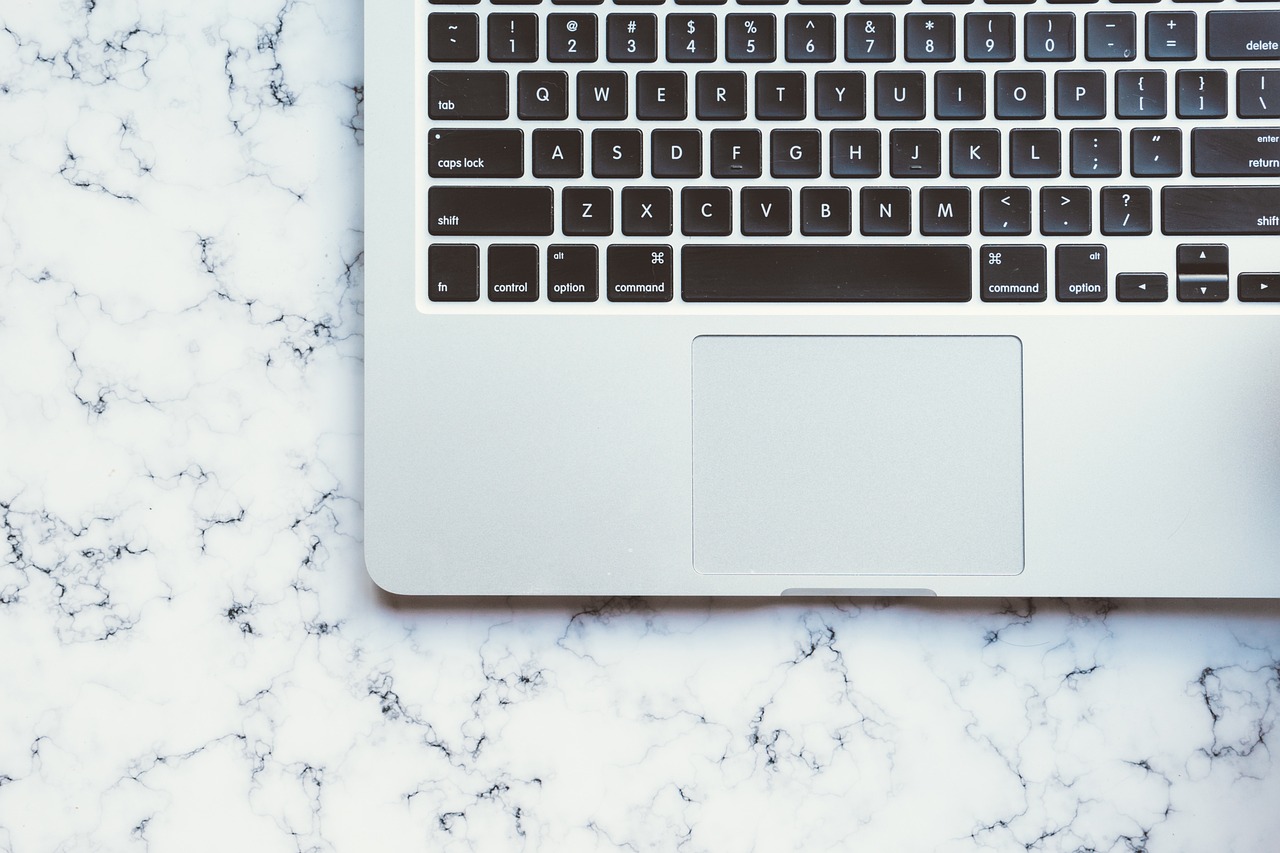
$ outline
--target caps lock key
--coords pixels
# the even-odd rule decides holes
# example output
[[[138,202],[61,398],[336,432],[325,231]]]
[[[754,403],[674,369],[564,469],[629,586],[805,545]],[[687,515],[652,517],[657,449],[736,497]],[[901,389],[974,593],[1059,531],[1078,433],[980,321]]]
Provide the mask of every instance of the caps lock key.
[[[440,178],[454,177],[465,178],[503,178],[522,177],[524,169],[523,144],[523,131],[519,129],[470,129],[436,128],[430,132],[428,143],[429,176]]]

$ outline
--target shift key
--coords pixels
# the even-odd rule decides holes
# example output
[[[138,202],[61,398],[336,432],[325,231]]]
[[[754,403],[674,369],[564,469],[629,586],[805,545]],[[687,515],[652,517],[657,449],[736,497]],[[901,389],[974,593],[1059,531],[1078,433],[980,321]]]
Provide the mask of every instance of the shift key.
[[[477,129],[435,128],[429,133],[428,152],[429,176],[435,177],[478,178],[505,178],[522,177],[524,169],[523,144],[523,131],[519,129]]]
[[[547,236],[553,233],[553,193],[550,187],[468,186],[433,186],[428,189],[428,232],[433,235],[500,236]]]

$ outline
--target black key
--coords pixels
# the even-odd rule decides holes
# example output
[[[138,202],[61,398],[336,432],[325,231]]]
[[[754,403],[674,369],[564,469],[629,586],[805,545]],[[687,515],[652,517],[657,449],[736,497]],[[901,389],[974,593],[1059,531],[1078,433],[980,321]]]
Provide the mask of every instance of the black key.
[[[716,58],[716,16],[712,14],[677,14],[673,13],[667,16],[667,59],[671,62],[713,62]]]
[[[1197,58],[1197,16],[1195,12],[1177,11],[1179,12],[1148,12],[1145,17],[1146,31],[1146,57],[1152,60],[1192,60]]]
[[[547,295],[549,300],[555,302],[595,302],[598,298],[598,250],[595,245],[553,244],[548,247],[547,278]]]
[[[546,178],[580,178],[584,171],[582,130],[576,129],[538,129],[533,132],[533,173],[535,177]]]
[[[537,245],[515,245],[499,244],[488,247],[488,297],[490,301],[524,302],[537,301],[539,294],[539,254]]]
[[[909,235],[911,231],[911,197],[909,189],[897,187],[865,187],[860,190],[861,232],[864,236],[900,236]]]
[[[476,62],[479,58],[479,17],[473,13],[430,13],[428,17],[428,59],[433,62]]]
[[[1251,302],[1275,302],[1280,301],[1280,274],[1274,273],[1240,273],[1237,279],[1237,297],[1240,301]]]
[[[986,114],[985,93],[985,71],[939,71],[935,76],[935,116],[940,119],[976,120],[984,118]]]
[[[770,172],[773,177],[785,178],[819,177],[822,171],[821,134],[816,130],[774,130],[770,132],[771,167]]]
[[[825,120],[859,121],[866,117],[865,91],[865,74],[861,71],[820,71],[815,76],[815,114],[818,119]]]
[[[851,210],[851,193],[847,187],[804,187],[800,193],[800,233],[807,236],[846,236],[852,233]]]
[[[1105,99],[1106,81],[1105,74],[1100,71],[1057,71],[1055,75],[1055,115],[1061,119],[1100,119],[1106,115]]]
[[[612,189],[608,187],[566,187],[562,193],[562,232],[569,236],[607,236],[613,233],[613,198]]]
[[[696,93],[696,117],[701,120],[710,120],[733,121],[745,119],[747,115],[746,94],[746,73],[739,71],[702,71],[697,73],[695,85]]]
[[[608,15],[606,19],[606,57],[611,62],[655,62],[657,58],[657,17],[652,14],[638,14],[622,13]]]
[[[878,177],[881,173],[880,131],[876,129],[859,129],[857,130],[835,130],[830,133],[830,173],[832,177]]]
[[[845,19],[845,59],[850,62],[890,62],[896,58],[895,35],[895,15],[883,13],[869,14],[846,14]]]
[[[732,194],[730,189],[719,187],[686,187],[681,192],[681,233],[686,236],[728,236],[732,230]]]
[[[1091,191],[1089,187],[1042,187],[1040,191],[1040,231],[1045,236],[1085,236],[1092,232],[1092,210]]]
[[[1117,71],[1115,78],[1115,110],[1117,118],[1126,119],[1149,118],[1156,119],[1167,116],[1166,94],[1167,90],[1167,79],[1164,71],[1151,70],[1133,71]]]
[[[504,71],[431,71],[428,75],[428,117],[434,120],[495,120],[507,118],[509,113],[508,100],[508,74]]]
[[[552,0],[552,3],[559,5],[599,5],[603,3],[603,0]]]
[[[1280,186],[1272,185],[1223,186],[1223,185],[1166,187],[1161,190],[1163,233],[1173,235],[1275,235],[1280,234]]]
[[[558,71],[521,71],[517,78],[517,114],[521,119],[532,120],[563,120],[568,118],[568,76],[566,72]]]
[[[1011,61],[1016,57],[1015,38],[1015,16],[1010,13],[997,13],[987,14],[971,13],[965,15],[965,56],[968,61],[998,62]]]
[[[726,16],[725,57],[730,62],[773,62],[776,58],[776,20],[774,15],[765,13],[757,14],[736,13]]]
[[[878,119],[922,120],[925,116],[925,74],[919,71],[880,71],[875,73],[875,114]]]
[[[651,148],[650,171],[654,177],[695,178],[700,177],[702,173],[701,131],[695,129],[654,130],[651,135]]]
[[[1075,59],[1075,14],[1071,12],[1032,12],[1024,16],[1024,56],[1029,61],[1069,61]]]
[[[1176,76],[1177,100],[1177,115],[1182,118],[1221,118],[1227,116],[1227,72],[1223,70],[1179,70]]]
[[[985,235],[1027,235],[1031,233],[1031,193],[1028,187],[984,187],[980,192],[979,202],[980,208],[980,232]]]
[[[757,178],[761,177],[761,134],[759,130],[722,130],[718,129],[711,132],[711,172],[713,177],[738,179]]]
[[[1177,295],[1180,302],[1214,302],[1225,301],[1228,297],[1229,283],[1229,263],[1227,246],[1222,244],[1182,244],[1177,247]]]
[[[1101,232],[1105,235],[1146,235],[1152,233],[1152,210],[1151,189],[1147,187],[1104,187],[1100,192],[1101,206]]]
[[[452,0],[429,0],[434,5],[476,5],[480,0]]]
[[[920,230],[922,234],[932,236],[965,236],[971,233],[970,214],[970,190],[965,187],[926,187],[920,191]]]
[[[1085,16],[1085,58],[1090,61],[1133,61],[1136,57],[1136,15],[1132,12],[1088,12]]]
[[[549,187],[433,186],[428,189],[428,232],[433,235],[508,236],[513,235],[546,236],[553,232],[553,193]]]
[[[1001,171],[1000,135],[997,130],[952,130],[949,136],[950,154],[950,173],[952,177],[998,177]]]
[[[539,5],[543,0],[490,0],[495,5]],[[445,2],[445,0],[433,0],[433,2]]]
[[[995,75],[995,116],[999,119],[1043,119],[1046,114],[1046,102],[1045,98],[1046,78],[1043,71],[998,71]]]
[[[1061,173],[1061,142],[1059,129],[1014,129],[1009,134],[1009,152],[1010,175],[1014,177],[1058,177]]]
[[[1280,127],[1236,128],[1193,128],[1191,150],[1192,174],[1202,177],[1265,177],[1280,176]]]
[[[1215,11],[1208,12],[1206,27],[1206,54],[1210,59],[1221,60],[1239,59],[1243,60],[1280,59],[1280,9],[1275,10]]]
[[[955,16],[950,13],[910,13],[905,16],[905,44],[904,53],[907,61],[924,62],[946,62],[955,60]]]
[[[890,173],[891,177],[910,178],[935,178],[941,175],[941,134],[937,129],[921,130],[895,130],[890,131]]]
[[[428,172],[431,177],[457,177],[506,178],[523,176],[523,131],[519,129],[466,129],[441,127],[430,130],[428,140]]]
[[[1108,291],[1107,253],[1105,245],[1059,245],[1055,252],[1055,267],[1056,299],[1061,302],[1098,302],[1106,300]]]
[[[791,210],[791,190],[786,187],[772,187],[768,188],[746,188],[741,191],[741,230],[744,236],[785,236],[791,234],[792,229]]]
[[[594,177],[605,178],[635,178],[642,175],[643,143],[641,130],[592,130],[592,173]]]
[[[434,302],[458,301],[463,302],[473,302],[479,299],[479,248],[472,244],[448,244],[434,243],[428,247],[428,299]]]
[[[805,14],[788,14],[785,19],[785,57],[788,62],[811,62],[822,63],[834,61],[836,53],[835,16],[830,14]]]
[[[488,41],[488,59],[493,62],[529,62],[536,61],[538,57],[538,16],[532,13],[506,14],[493,13],[487,17]]]
[[[1181,130],[1177,128],[1146,128],[1132,130],[1130,136],[1130,173],[1137,177],[1166,177],[1177,176],[1182,173],[1181,155],[1182,151],[1182,141]]]
[[[802,72],[770,72],[762,71],[755,74],[755,106],[756,118],[764,120],[799,120],[805,118],[806,108],[806,75]]]
[[[685,71],[641,71],[636,76],[636,105],[637,117],[643,120],[678,121],[687,117],[687,103],[686,99],[687,81]]]
[[[1121,135],[1118,129],[1101,129],[1097,130],[1075,129],[1071,131],[1071,174],[1075,177],[1115,177],[1120,175],[1121,143]]]
[[[1244,118],[1269,118],[1280,117],[1280,69],[1245,69],[1237,72],[1236,81],[1237,105],[1237,116]]]
[[[1116,300],[1124,302],[1163,302],[1168,300],[1168,276],[1163,273],[1121,273],[1116,275]]]
[[[840,243],[797,245],[688,245],[682,248],[682,294],[686,302],[966,302],[972,298],[970,247],[959,245],[858,245]]]
[[[1046,250],[1042,245],[982,245],[979,257],[981,300],[991,302],[1001,301],[1034,302],[1046,301],[1047,295]]]
[[[597,18],[595,14],[581,13],[555,13],[547,16],[547,58],[554,62],[596,62],[598,52],[597,41]]]
[[[607,252],[607,297],[612,302],[666,302],[672,300],[674,292],[673,254],[670,245],[609,245]]]
[[[672,190],[666,187],[626,187],[621,192],[621,230],[625,236],[664,236],[672,234]]]
[[[577,74],[577,114],[579,119],[588,120],[621,120],[628,117],[627,73],[619,71],[584,71]]]

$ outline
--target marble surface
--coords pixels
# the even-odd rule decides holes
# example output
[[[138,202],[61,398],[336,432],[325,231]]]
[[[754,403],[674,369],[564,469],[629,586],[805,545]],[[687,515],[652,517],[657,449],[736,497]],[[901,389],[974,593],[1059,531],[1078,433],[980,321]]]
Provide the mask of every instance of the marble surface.
[[[1280,603],[985,601],[946,602],[398,601],[376,591],[363,572],[361,552],[361,7],[351,0],[7,1],[0,5],[0,699],[0,851],[682,850],[693,851],[1268,851],[1280,849],[1280,761],[1273,750],[1280,708]]]

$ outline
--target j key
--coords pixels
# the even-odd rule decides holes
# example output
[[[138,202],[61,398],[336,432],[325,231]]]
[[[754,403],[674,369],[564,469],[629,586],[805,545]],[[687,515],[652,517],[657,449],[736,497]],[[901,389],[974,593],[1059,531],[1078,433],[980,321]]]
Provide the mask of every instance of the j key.
[[[1031,193],[1028,187],[984,187],[980,192],[980,230],[983,235],[1027,235],[1031,233]]]
[[[830,172],[832,177],[878,177],[881,173],[880,130],[872,129],[859,129],[857,130],[835,130],[830,133]]]
[[[1136,57],[1136,15],[1132,12],[1088,12],[1085,16],[1085,58],[1090,61],[1133,61]]]
[[[1177,247],[1177,294],[1179,301],[1199,302],[1204,301],[1225,301],[1228,297],[1229,268],[1228,247],[1222,244],[1182,244]]]
[[[547,16],[547,58],[554,62],[594,62],[597,58],[597,18],[595,14],[581,13],[556,13]]]
[[[903,236],[911,233],[911,195],[909,189],[894,187],[865,187],[860,190],[860,231],[865,236]]]
[[[647,120],[676,121],[683,120],[687,114],[687,104],[686,99],[687,79],[684,71],[641,71],[636,76],[636,107],[638,119]]]
[[[1059,245],[1055,252],[1055,271],[1056,299],[1061,302],[1097,302],[1106,300],[1108,291],[1107,250],[1104,245]]]
[[[1197,56],[1197,15],[1193,12],[1148,12],[1145,17],[1146,33],[1146,57],[1152,60],[1194,60]]]
[[[490,246],[488,253],[488,296],[491,301],[513,301],[520,302],[537,301],[539,294],[539,254],[537,245],[513,245],[499,244]]]
[[[440,127],[431,130],[428,139],[428,172],[431,177],[500,178],[522,177],[523,173],[523,131],[519,129],[461,129]]]
[[[881,71],[875,73],[875,114],[878,119],[922,120],[925,116],[925,74],[919,71]]]
[[[955,59],[955,16],[950,13],[910,13],[905,16],[905,44],[904,53],[908,61],[925,62],[947,62]]]
[[[807,236],[846,236],[852,233],[851,202],[851,193],[847,187],[804,187],[800,193],[800,233]]]
[[[1147,235],[1152,233],[1152,210],[1151,191],[1149,187],[1104,187],[1100,193],[1101,211],[1101,232],[1105,235]]]
[[[609,14],[606,19],[606,57],[611,62],[655,62],[657,58],[657,17],[652,14]]]
[[[787,178],[808,178],[820,176],[822,171],[821,134],[816,130],[775,130],[770,132],[770,169],[772,177]]]
[[[488,36],[488,60],[495,62],[532,62],[538,58],[538,18],[536,14],[529,13],[513,14],[501,14],[495,13],[489,15],[487,20]]]
[[[643,143],[641,130],[593,130],[591,136],[592,158],[592,176],[600,178],[636,178],[642,175]]]
[[[1069,61],[1075,59],[1075,14],[1071,12],[1032,12],[1024,16],[1025,40],[1024,56],[1029,61]]]
[[[1055,115],[1061,119],[1098,119],[1106,116],[1106,75],[1100,71],[1057,71],[1055,75]]]
[[[613,193],[610,187],[566,187],[562,193],[562,215],[561,230],[567,236],[607,236],[613,233]]]
[[[621,192],[621,230],[625,236],[664,236],[672,234],[672,190],[666,187],[626,187]]]
[[[1275,10],[1213,11],[1208,13],[1206,28],[1206,54],[1210,59],[1221,60],[1239,59],[1243,60],[1280,59],[1280,9]]]
[[[672,248],[668,245],[609,245],[607,252],[607,297],[612,302],[666,302],[672,300],[674,292],[674,266]]]
[[[952,130],[949,137],[950,155],[950,172],[952,177],[998,177],[1001,171],[1000,134],[998,130]]]
[[[1121,273],[1116,275],[1116,300],[1124,302],[1163,302],[1168,300],[1168,276],[1163,273]]]
[[[1244,118],[1267,118],[1280,117],[1280,70],[1247,69],[1238,71],[1236,79],[1237,105],[1237,116]]]
[[[774,15],[765,13],[757,14],[741,14],[731,14],[726,17],[725,54],[728,62],[773,62],[776,58],[776,20]]]
[[[836,53],[835,16],[830,14],[788,14],[785,19],[785,55],[788,62],[809,62],[822,63],[834,61]]]
[[[1092,209],[1091,190],[1087,187],[1043,187],[1040,191],[1040,231],[1045,236],[1082,236],[1090,234],[1092,230]]]
[[[1240,301],[1255,302],[1273,302],[1280,301],[1280,274],[1274,273],[1241,273],[1237,279],[1237,297]]]
[[[1227,116],[1227,72],[1223,70],[1179,70],[1176,76],[1177,100],[1177,113],[1180,118],[1221,118]]]
[[[965,56],[968,61],[1000,62],[1013,60],[1016,56],[1015,43],[1015,16],[1010,13],[978,14],[970,13],[965,16]]]
[[[695,86],[696,94],[696,115],[699,120],[716,120],[735,121],[745,119],[747,115],[746,96],[746,73],[739,71],[703,71],[697,73]]]
[[[1280,176],[1280,127],[1258,127],[1254,128],[1197,128],[1192,131],[1192,174],[1203,177],[1267,177]]]
[[[684,236],[728,236],[732,230],[732,191],[727,188],[686,187],[681,192],[681,231]]]
[[[555,302],[592,302],[598,300],[598,248],[594,245],[553,244],[548,247],[547,274],[547,295],[549,300]]]
[[[1131,130],[1130,141],[1131,145],[1130,172],[1136,177],[1168,177],[1177,176],[1182,173],[1182,138],[1180,128],[1147,128]]]
[[[476,62],[479,58],[479,17],[473,13],[430,13],[428,17],[428,59],[434,62]]]
[[[713,62],[716,58],[716,16],[712,14],[693,14],[687,15],[674,13],[667,16],[667,59],[671,62]]]
[[[895,129],[890,132],[890,176],[902,178],[935,178],[941,175],[941,134],[937,129],[923,130],[903,130]]]
[[[428,75],[428,116],[434,120],[451,120],[504,119],[508,117],[508,74],[504,71],[431,71]]]
[[[701,131],[694,129],[667,129],[653,131],[650,137],[651,143],[651,160],[650,170],[653,177],[692,178],[700,177],[702,173]]]
[[[821,120],[857,121],[866,118],[865,87],[865,76],[863,71],[820,71],[815,76],[815,116]],[[1280,93],[1280,85],[1276,89]]]
[[[984,118],[986,113],[985,92],[985,71],[940,71],[935,74],[935,94],[934,101],[935,115],[938,119],[963,120],[976,120]]]
[[[1071,131],[1071,174],[1075,177],[1116,177],[1120,175],[1121,146],[1121,135],[1118,129],[1103,129],[1097,130],[1075,129]]]
[[[1042,245],[996,245],[988,244],[981,247],[979,256],[980,286],[979,292],[982,300],[990,302],[1041,302],[1047,299],[1046,250]]]
[[[1188,235],[1200,234],[1227,235],[1280,234],[1280,186],[1273,185],[1221,186],[1223,185],[1166,187],[1161,190],[1163,232],[1167,234]]]
[[[791,190],[786,187],[771,187],[769,188],[746,188],[741,191],[741,230],[743,235],[752,236],[786,236],[792,232],[791,207]]]
[[[682,248],[682,296],[688,302],[966,302],[972,298],[970,250],[968,246],[836,243],[799,245],[688,245]]]
[[[1014,177],[1058,177],[1061,173],[1061,142],[1059,129],[1014,129],[1009,134],[1009,153],[1010,175]]]
[[[850,62],[890,62],[896,58],[895,35],[895,16],[891,14],[879,13],[869,14],[846,14],[845,19],[845,59]]]
[[[713,177],[738,179],[759,178],[761,174],[761,135],[759,130],[722,130],[718,129],[711,132],[711,173]]]
[[[932,236],[966,236],[971,232],[970,217],[970,190],[965,187],[926,187],[920,191],[920,230],[922,234]]]
[[[558,71],[521,71],[517,78],[517,113],[520,119],[547,120],[563,120],[568,118],[568,77],[566,72]]]
[[[447,186],[436,185],[428,188],[428,232],[433,235],[447,236],[454,235],[499,236],[513,235],[546,236],[553,232],[553,193],[549,187]]]
[[[995,77],[995,114],[998,119],[1043,119],[1046,114],[1045,87],[1046,79],[1043,71],[997,71]]]
[[[583,144],[582,131],[577,129],[538,129],[533,132],[533,173],[535,177],[546,178],[580,178],[583,174]]]
[[[428,298],[434,302],[458,301],[463,302],[473,302],[479,299],[479,251],[477,246],[472,244],[449,244],[433,243],[428,250]]]
[[[755,113],[757,118],[765,120],[799,120],[805,118],[806,104],[805,89],[806,75],[802,72],[762,72],[755,74]]]
[[[577,117],[584,120],[624,120],[628,114],[627,74],[620,71],[584,71],[577,74]]]
[[[1118,71],[1115,76],[1115,109],[1117,117],[1123,119],[1152,118],[1164,118],[1167,114],[1166,96],[1167,84],[1165,71],[1145,71]]]

